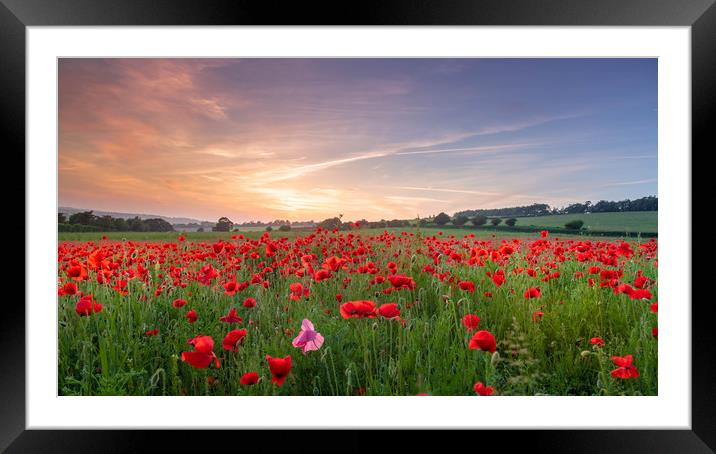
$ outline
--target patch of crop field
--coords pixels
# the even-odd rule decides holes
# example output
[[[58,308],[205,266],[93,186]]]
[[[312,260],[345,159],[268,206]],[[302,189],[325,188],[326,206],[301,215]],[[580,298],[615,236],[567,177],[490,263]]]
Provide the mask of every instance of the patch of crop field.
[[[124,241],[176,241],[179,236],[185,237],[188,241],[201,240],[230,240],[232,236],[252,237],[259,238],[265,231],[265,229],[258,230],[254,229],[249,231],[227,232],[136,232],[59,232],[58,237],[59,241],[100,241],[104,238],[109,240]],[[297,231],[283,232],[272,231],[270,234],[277,237],[281,236],[294,237]],[[299,234],[305,231],[299,231]]]
[[[658,316],[657,241],[553,237],[505,237],[466,230],[462,232],[435,229],[381,230],[229,233],[151,234],[81,234],[83,241],[61,241],[58,246],[58,394],[63,395],[474,395],[658,395]]]
[[[606,213],[572,214],[546,216],[528,217],[518,217],[516,226],[531,226],[548,228],[555,227],[564,227],[566,223],[575,220],[582,220],[584,224],[583,228],[595,231],[652,232],[658,232],[658,212],[654,211],[647,212],[622,212]]]
[[[181,234],[187,241],[204,240],[229,240],[233,237],[252,238],[259,238],[266,232],[264,228],[253,228],[249,230],[241,230],[234,232],[58,232],[58,241],[72,241],[77,242],[111,240],[124,241],[176,241]],[[477,238],[488,239],[522,238],[526,239],[539,237],[539,232],[512,232],[503,230],[499,228],[478,230],[468,226],[461,228],[450,226],[443,227],[399,228],[390,227],[383,229],[361,229],[352,231],[354,235],[361,235],[374,236],[386,231],[393,233],[409,232],[415,235],[432,236],[456,237],[461,238],[466,235],[473,235]],[[291,238],[312,233],[315,229],[296,229],[286,232],[279,231],[275,229],[269,233],[271,238]],[[590,237],[587,231],[580,234],[561,233],[556,237],[573,238],[605,238],[601,237]]]

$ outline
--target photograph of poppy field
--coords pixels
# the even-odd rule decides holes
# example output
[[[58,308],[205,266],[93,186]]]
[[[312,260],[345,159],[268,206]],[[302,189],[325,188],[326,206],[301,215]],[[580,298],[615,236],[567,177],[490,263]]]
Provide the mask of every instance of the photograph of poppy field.
[[[64,59],[59,59],[59,190],[57,264],[58,394],[64,396],[494,396],[611,396],[658,395],[657,62],[653,59],[156,59]]]

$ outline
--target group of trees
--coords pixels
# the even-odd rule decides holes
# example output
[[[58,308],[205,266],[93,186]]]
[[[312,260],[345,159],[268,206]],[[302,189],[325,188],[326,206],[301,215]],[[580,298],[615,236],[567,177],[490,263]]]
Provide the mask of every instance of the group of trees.
[[[450,222],[455,226],[462,226],[469,222],[476,227],[483,226],[489,222],[491,225],[496,227],[502,223],[503,219],[499,217],[488,218],[486,215],[477,215],[471,218],[469,218],[463,214],[457,214],[451,218],[448,214],[442,212],[432,218],[426,219],[422,219],[420,223],[421,226],[425,226],[432,223],[438,226],[442,226]],[[582,228],[584,222],[580,220],[574,220],[565,224],[565,228],[578,230]],[[518,219],[511,217],[503,221],[507,226],[512,227],[516,226]]]
[[[283,220],[277,219],[272,221],[267,222],[261,221],[248,221],[236,224],[235,225],[239,227],[255,227],[276,226],[280,227],[286,225],[290,227],[300,225],[313,225],[317,224],[312,220],[308,221],[297,221]]]
[[[291,230],[291,222],[287,220],[285,221],[278,220],[267,223],[263,223],[253,222],[238,224],[233,223],[228,217],[220,217],[214,227],[212,227],[212,231],[219,232],[239,231],[239,227],[242,226],[261,227],[266,226],[266,231],[272,231],[274,226],[278,226],[278,230],[284,232]]]
[[[226,217],[220,217],[215,226],[212,229],[212,231],[223,232],[228,232],[233,230],[234,223],[228,218]]]
[[[404,219],[396,219],[388,220],[382,219],[379,221],[369,221],[362,219],[357,221],[343,222],[342,220],[342,216],[329,218],[318,223],[316,227],[328,230],[332,230],[336,229],[343,230],[348,230],[353,229],[357,224],[361,228],[366,228],[373,229],[395,227],[409,227],[414,224],[410,220]]]
[[[108,215],[102,216],[97,216],[91,211],[85,211],[72,214],[68,217],[63,213],[58,213],[58,219],[59,229],[64,231],[83,230],[110,231],[162,232],[174,231],[173,226],[165,220],[160,218],[143,219],[136,217],[127,219],[121,218],[116,218]]]
[[[464,214],[464,212],[457,213],[451,218],[448,214],[441,212],[430,220],[421,220],[421,225],[429,225],[431,222],[436,225],[441,226],[446,225],[449,221],[455,226],[462,226],[468,223],[468,222],[475,226],[480,226],[485,225],[489,221],[493,226],[497,226],[503,222],[503,218],[499,217],[488,218],[487,216],[480,214],[470,217]],[[507,226],[514,226],[517,222],[517,218],[512,217],[504,221]]]
[[[658,198],[655,196],[648,196],[636,200],[608,201],[602,200],[593,205],[590,200],[583,203],[575,203],[561,209],[555,214],[576,214],[587,213],[610,212],[648,211],[658,211]]]
[[[474,219],[478,216],[493,217],[524,217],[539,216],[561,214],[572,214],[606,212],[645,211],[658,211],[658,198],[655,196],[649,196],[633,200],[626,199],[621,201],[608,201],[602,200],[593,205],[590,200],[583,203],[574,203],[562,208],[553,208],[546,204],[534,204],[526,206],[522,206],[494,209],[488,209],[466,210],[455,213],[453,220],[460,218]]]
[[[193,222],[191,223],[185,223],[173,224],[174,228],[181,231],[204,231],[207,229],[213,229],[216,223],[213,223],[204,221],[200,223]]]
[[[539,216],[552,214],[549,204],[531,204],[533,205],[493,209],[485,209],[467,210],[455,213],[455,217],[475,218],[476,216],[495,217],[514,217]]]

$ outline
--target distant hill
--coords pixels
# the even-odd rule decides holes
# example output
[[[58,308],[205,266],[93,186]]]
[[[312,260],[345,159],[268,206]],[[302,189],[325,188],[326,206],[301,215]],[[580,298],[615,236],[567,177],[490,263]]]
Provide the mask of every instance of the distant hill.
[[[213,226],[216,222],[204,221],[192,218],[176,217],[172,217],[150,214],[127,213],[102,211],[98,210],[91,210],[96,216],[110,216],[116,218],[120,218],[129,219],[137,217],[141,219],[154,219],[158,218],[166,221],[173,225],[180,224],[196,224],[209,223]],[[57,212],[62,213],[69,217],[71,215],[79,212],[90,211],[89,209],[83,209],[68,207],[59,207]]]

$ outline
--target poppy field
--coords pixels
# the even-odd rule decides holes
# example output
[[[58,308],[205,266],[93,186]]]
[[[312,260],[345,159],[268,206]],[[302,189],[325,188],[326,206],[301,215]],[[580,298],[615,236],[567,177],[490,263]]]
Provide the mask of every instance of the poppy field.
[[[60,240],[58,247],[58,395],[375,395],[382,396],[425,395],[657,395],[658,343],[658,240],[558,237],[546,231],[530,236],[500,237],[490,234],[412,229],[331,231],[319,229],[286,235],[275,232],[228,233],[218,238],[193,238],[175,232],[162,239],[122,239]]]

